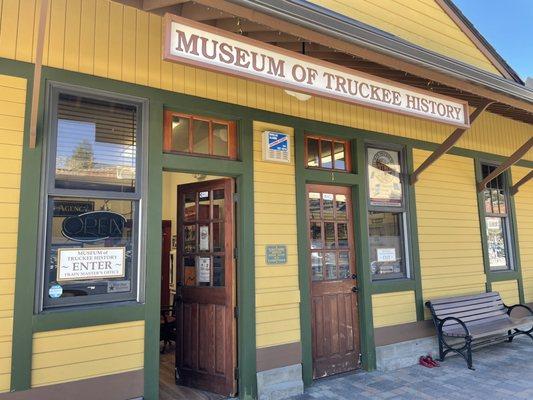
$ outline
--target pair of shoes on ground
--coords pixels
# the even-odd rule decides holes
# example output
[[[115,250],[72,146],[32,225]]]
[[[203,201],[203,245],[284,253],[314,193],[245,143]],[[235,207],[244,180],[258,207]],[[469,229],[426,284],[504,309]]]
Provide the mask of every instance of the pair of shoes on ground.
[[[428,354],[427,356],[421,356],[419,359],[419,364],[425,367],[429,368],[440,367],[440,364],[431,357],[432,356]]]

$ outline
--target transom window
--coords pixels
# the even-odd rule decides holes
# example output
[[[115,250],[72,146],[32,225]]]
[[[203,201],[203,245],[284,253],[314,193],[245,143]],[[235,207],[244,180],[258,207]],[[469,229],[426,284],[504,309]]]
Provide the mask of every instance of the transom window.
[[[348,142],[344,140],[308,135],[305,140],[306,152],[306,166],[309,168],[315,168],[331,170],[346,171],[350,171],[350,158]]]
[[[510,223],[508,214],[507,189],[506,175],[504,173],[491,180],[483,191],[483,210],[485,217],[485,222],[487,247],[489,266],[491,271],[497,271],[508,270],[512,268],[512,259],[510,251],[511,245]],[[482,178],[489,176],[497,167],[493,165],[483,164],[481,166]]]
[[[183,153],[233,159],[237,158],[236,125],[234,121],[218,120],[200,116],[178,113],[170,111],[165,111],[164,142],[164,152]]]

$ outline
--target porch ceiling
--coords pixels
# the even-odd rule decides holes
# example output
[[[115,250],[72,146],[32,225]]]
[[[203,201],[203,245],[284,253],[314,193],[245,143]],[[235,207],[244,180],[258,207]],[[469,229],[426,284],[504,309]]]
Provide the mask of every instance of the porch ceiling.
[[[140,9],[161,15],[167,12],[177,15],[270,44],[279,47],[307,55],[314,58],[324,60],[342,66],[399,82],[466,101],[472,106],[477,108],[491,99],[401,70],[334,49],[319,43],[308,41],[290,33],[280,31],[275,28],[230,13],[199,2],[214,3],[210,1],[200,0],[195,1],[179,0],[117,0],[122,3],[134,6]],[[533,113],[501,102],[495,102],[488,107],[487,111],[527,123],[533,124]],[[224,0],[219,0],[220,4],[224,4]]]

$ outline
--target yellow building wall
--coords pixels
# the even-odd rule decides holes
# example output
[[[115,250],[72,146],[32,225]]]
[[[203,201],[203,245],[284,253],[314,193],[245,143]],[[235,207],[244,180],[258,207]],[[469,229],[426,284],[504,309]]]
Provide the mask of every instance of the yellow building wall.
[[[422,173],[415,187],[422,286],[424,300],[466,294],[482,293],[486,290],[480,227],[475,182],[474,163],[473,159],[451,155],[445,155]],[[429,156],[429,152],[415,149],[413,156],[415,168]]]
[[[377,294],[372,295],[373,317],[374,328],[376,328],[413,322],[417,322],[415,299],[415,295],[414,291],[403,291],[405,292],[400,292]]]
[[[45,36],[44,57],[43,61],[45,65],[152,87],[304,118],[427,141],[441,143],[455,128],[445,125],[320,98],[314,96],[308,101],[302,102],[288,95],[280,88],[173,63],[162,61],[162,17],[107,0],[51,0],[49,7],[49,21]],[[37,21],[36,10],[40,0],[3,0],[0,9],[0,57],[32,62],[35,56],[36,27]],[[529,125],[484,112],[459,143],[459,147],[509,156],[532,135],[533,128]],[[375,14],[382,14],[388,6],[396,2],[380,2]],[[409,6],[410,0],[403,0],[406,10],[415,7]],[[533,160],[533,150],[524,158]],[[438,14],[433,7],[427,6],[431,12]],[[475,50],[469,49],[466,54],[474,54]]]
[[[144,320],[131,322],[35,333],[33,337],[33,348],[31,378],[31,386],[35,387],[84,379],[142,369],[144,361]]]
[[[519,296],[518,282],[515,279],[510,281],[504,281],[496,282],[492,283],[492,291],[499,292],[501,296],[504,303],[508,306],[514,305],[520,303]]]
[[[359,21],[395,35],[407,41],[432,51],[461,61],[501,76],[501,74],[489,60],[434,0],[388,0],[384,1],[374,0],[309,0],[314,3]]]
[[[24,126],[26,91],[27,83],[26,79],[4,75],[0,75],[0,393],[10,390],[11,368],[13,318],[17,245],[20,186],[22,150]]]
[[[523,281],[525,302],[529,303],[533,303],[533,182],[530,182],[520,187],[519,191],[514,197],[517,224],[518,238],[520,254],[520,259]],[[512,174],[513,182],[516,183],[529,172],[529,169],[521,167],[512,167]]]
[[[290,343],[300,341],[300,326],[299,309],[300,297],[298,275],[297,233],[294,151],[291,150],[291,164],[284,164],[262,161],[262,135],[264,130],[273,130],[290,135],[291,147],[295,146],[293,129],[264,122],[254,121],[253,125],[254,191],[255,277],[256,293],[256,344],[258,348]],[[287,263],[282,265],[266,265],[265,245],[282,244],[287,246]]]

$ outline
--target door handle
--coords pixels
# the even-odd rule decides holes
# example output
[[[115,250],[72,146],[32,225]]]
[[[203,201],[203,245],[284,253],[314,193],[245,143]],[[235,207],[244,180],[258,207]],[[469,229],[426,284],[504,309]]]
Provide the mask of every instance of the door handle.
[[[355,285],[354,287],[352,287],[351,291],[355,293],[359,292],[358,291],[358,289]]]
[[[354,274],[352,274],[351,278],[355,280],[356,278],[357,280],[357,276],[354,272]]]
[[[179,281],[178,283],[177,281],[177,286],[180,287],[184,286],[183,285],[183,282]]]

